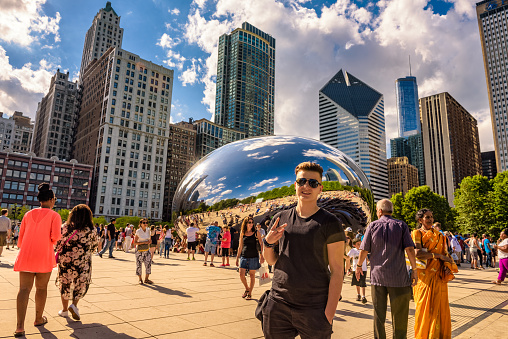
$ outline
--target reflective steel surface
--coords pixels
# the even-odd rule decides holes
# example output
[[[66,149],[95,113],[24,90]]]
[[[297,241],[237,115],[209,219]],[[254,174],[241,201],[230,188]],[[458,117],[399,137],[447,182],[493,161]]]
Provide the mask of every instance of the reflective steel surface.
[[[342,220],[345,227],[351,227],[354,231],[365,228],[371,220],[371,213],[374,209],[373,197],[367,177],[356,163],[342,152],[322,142],[308,138],[291,136],[266,136],[241,140],[224,146],[214,151],[202,159],[191,168],[180,183],[173,201],[173,217],[205,210],[211,206],[213,211],[220,211],[229,208],[250,205],[252,213],[256,213],[256,217],[265,217],[275,214],[277,210],[289,208],[296,205],[296,198],[294,194],[295,168],[299,163],[307,161],[315,162],[323,166],[323,191],[317,204],[336,215]]]

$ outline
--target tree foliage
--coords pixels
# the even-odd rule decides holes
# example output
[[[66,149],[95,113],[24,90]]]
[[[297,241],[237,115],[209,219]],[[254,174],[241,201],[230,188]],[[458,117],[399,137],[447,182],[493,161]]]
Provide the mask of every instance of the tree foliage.
[[[492,190],[489,195],[489,200],[492,222],[492,223],[485,231],[489,234],[495,237],[499,236],[500,232],[508,227],[508,171],[497,174],[495,178],[491,180],[492,184]]]
[[[62,220],[62,222],[68,221],[66,220],[68,219],[70,212],[70,210],[66,209],[61,209],[57,211],[57,212],[60,216]]]
[[[94,217],[93,220],[94,224],[101,224],[106,225],[107,223],[106,219],[104,218],[106,217],[100,216],[98,217]]]
[[[422,186],[413,188],[405,195],[399,193],[392,196],[391,200],[394,206],[393,216],[398,219],[405,221],[412,230],[416,227],[416,221],[415,216],[417,211],[423,208],[429,209],[433,211],[434,218],[436,222],[440,222],[444,230],[454,230],[454,214],[446,198],[431,191],[429,186]]]
[[[134,216],[123,216],[125,217],[120,217],[116,219],[115,227],[117,228],[117,229],[126,227],[127,224],[132,224],[136,226],[138,226],[139,222],[141,219],[140,217]]]

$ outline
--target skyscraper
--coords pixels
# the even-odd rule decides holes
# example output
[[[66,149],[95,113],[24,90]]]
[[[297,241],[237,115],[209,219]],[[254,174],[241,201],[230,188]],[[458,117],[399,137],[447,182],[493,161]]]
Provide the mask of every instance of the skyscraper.
[[[405,137],[394,138],[390,140],[391,154],[392,157],[407,157],[410,164],[416,167],[418,171],[419,186],[425,185],[425,166],[423,148],[423,141],[421,132],[416,134]]]
[[[173,77],[173,71],[143,59],[133,53],[117,48],[110,47],[98,60],[93,60],[84,71],[81,81],[82,103],[77,127],[74,156],[79,162],[92,165],[94,169],[91,194],[91,205],[94,215],[102,215],[107,217],[130,216],[146,217],[156,219],[162,218],[168,139]]]
[[[426,183],[434,192],[446,197],[449,203],[453,206],[454,192],[464,177],[477,175],[482,173],[479,137],[476,119],[447,92],[425,97],[420,99],[422,126],[422,133],[425,152],[425,163]]]
[[[11,117],[5,116],[0,111],[0,150],[9,150],[18,153],[28,153],[30,150],[30,146],[32,139],[34,126],[30,118],[26,116],[24,116],[22,112],[15,111]]]
[[[58,69],[55,75],[52,77],[49,90],[39,103],[36,114],[34,133],[31,149],[38,157],[49,158],[56,156],[61,160],[71,160],[72,154],[73,131],[75,127],[76,113],[76,109],[78,93],[77,83],[69,80],[69,72],[63,73]]]
[[[497,170],[496,161],[495,151],[490,151],[486,152],[482,152],[481,154],[482,164],[482,173],[484,177],[485,175],[488,179],[492,179],[495,178],[497,174]]]
[[[400,78],[396,80],[396,97],[398,124],[398,137],[404,137],[414,135],[421,132],[419,113],[418,96],[418,89],[416,79],[414,76],[408,76],[404,78]]]
[[[82,56],[80,71],[80,80],[85,69],[92,60],[100,58],[110,47],[122,47],[123,30],[120,26],[120,18],[111,6],[111,2],[108,1],[105,8],[100,9],[94,18],[91,26],[86,33]]]
[[[197,132],[196,139],[196,155],[198,159],[202,158],[209,153],[229,143],[246,138],[245,134],[236,130],[223,127],[223,126],[216,124],[206,119],[200,119],[193,123]]]
[[[379,200],[388,197],[388,183],[386,152],[385,124],[384,111],[384,100],[383,95],[346,71],[341,70],[319,91],[319,118],[320,140],[340,150],[352,158],[364,171],[370,182],[375,200]]]
[[[216,91],[216,98],[214,122],[222,126],[244,133],[246,137],[269,135],[274,135],[274,89],[275,67],[275,39],[270,35],[265,33],[245,21],[241,28],[237,28],[230,34],[223,34],[219,39]]]
[[[418,177],[418,171],[416,167],[410,164],[407,157],[393,157],[387,160],[388,170],[388,182],[389,196],[399,193],[405,194],[411,189],[419,186]]]
[[[498,173],[508,170],[508,116],[507,112],[508,98],[507,79],[508,81],[508,56],[507,52],[508,34],[506,27],[508,23],[508,2],[505,0],[489,0],[476,3],[477,16],[479,27],[489,101],[495,149],[497,168]]]

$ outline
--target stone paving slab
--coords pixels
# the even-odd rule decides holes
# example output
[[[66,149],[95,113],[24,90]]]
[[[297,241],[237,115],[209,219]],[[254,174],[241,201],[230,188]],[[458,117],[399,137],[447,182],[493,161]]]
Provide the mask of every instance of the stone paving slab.
[[[221,268],[219,260],[215,259],[216,267],[202,266],[204,255],[196,255],[196,261],[187,261],[185,254],[171,253],[169,260],[155,255],[151,278],[155,285],[139,285],[135,273],[134,253],[114,251],[116,259],[93,257],[93,281],[88,293],[78,304],[82,316],[80,321],[59,317],[56,313],[62,308],[59,293],[54,284],[55,271],[48,287],[48,297],[45,310],[49,323],[41,328],[33,327],[35,287],[31,292],[25,327],[28,338],[219,338],[263,338],[259,321],[254,318],[256,300],[269,286],[255,287],[253,294],[254,300],[248,301],[240,298],[244,290],[235,267]],[[498,276],[494,269],[478,271],[463,265],[455,280],[449,283],[449,296],[452,318],[453,338],[502,337],[508,323],[508,284],[497,286],[489,282]],[[368,301],[366,305],[356,301],[356,289],[350,285],[351,278],[347,276],[343,289],[343,300],[339,303],[334,320],[332,338],[373,338],[373,313],[369,286],[366,291]],[[18,250],[4,250],[0,264],[0,338],[11,337],[15,328],[16,316],[16,297],[19,285],[19,275],[12,269]],[[414,303],[410,303],[408,338],[414,337]],[[389,312],[387,318],[387,335],[391,335]]]

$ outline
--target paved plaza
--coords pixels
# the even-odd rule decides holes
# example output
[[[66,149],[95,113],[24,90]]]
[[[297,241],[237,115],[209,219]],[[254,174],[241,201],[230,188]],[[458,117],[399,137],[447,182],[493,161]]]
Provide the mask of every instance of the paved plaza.
[[[255,287],[252,301],[242,299],[243,288],[235,268],[206,267],[202,266],[203,255],[196,255],[196,261],[186,261],[186,254],[171,253],[169,260],[156,255],[151,277],[155,285],[139,285],[135,271],[134,254],[115,251],[116,259],[93,257],[93,282],[86,297],[78,303],[82,321],[75,321],[70,318],[61,318],[56,313],[62,308],[59,293],[54,284],[56,271],[52,276],[48,289],[48,297],[45,313],[49,321],[45,327],[34,327],[34,289],[31,294],[25,327],[27,338],[262,338],[260,322],[254,318],[256,299],[269,287]],[[449,290],[454,338],[505,338],[508,321],[508,284],[497,286],[490,283],[497,275],[496,270],[474,271],[463,265],[455,280],[449,284]],[[339,303],[334,320],[332,338],[373,338],[373,318],[370,291],[367,287],[368,304],[355,301],[357,292],[350,285],[350,278],[346,278],[343,291],[343,299]],[[0,338],[12,337],[16,320],[16,297],[19,281],[18,273],[12,271],[17,250],[4,250],[0,265]],[[414,305],[411,301],[408,338],[413,338]],[[388,336],[392,337],[389,322],[387,321]]]

